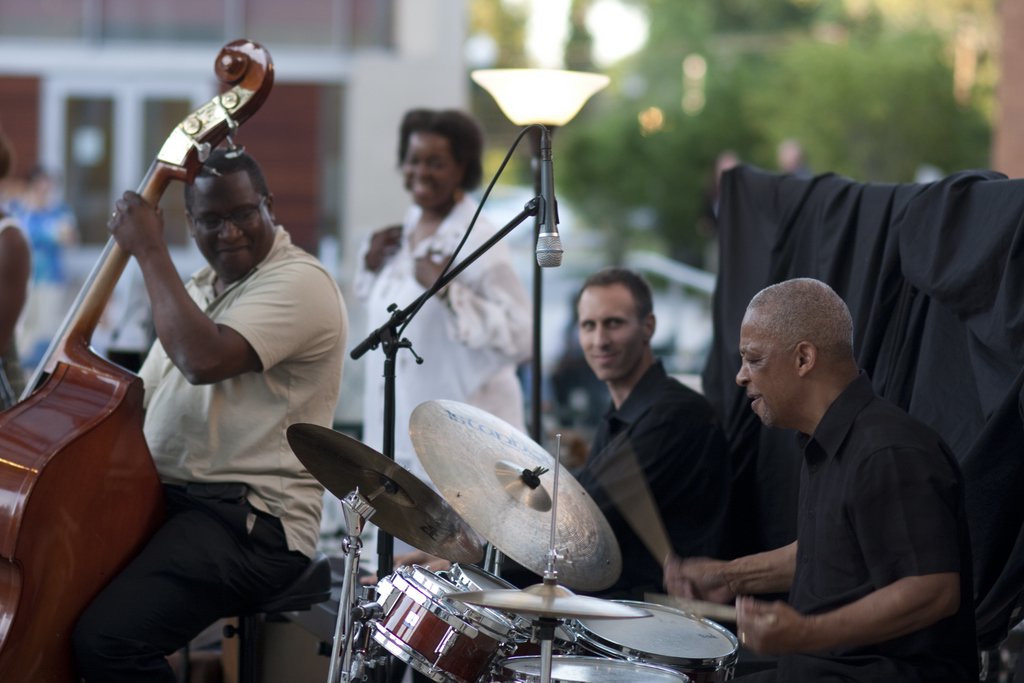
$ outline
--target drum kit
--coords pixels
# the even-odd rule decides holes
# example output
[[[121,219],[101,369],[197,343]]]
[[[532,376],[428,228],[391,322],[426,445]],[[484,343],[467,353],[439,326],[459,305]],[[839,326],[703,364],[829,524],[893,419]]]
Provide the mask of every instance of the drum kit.
[[[310,472],[341,501],[346,517],[345,564],[328,683],[373,679],[370,672],[384,672],[392,656],[436,683],[596,683],[627,681],[715,683],[732,679],[739,644],[733,634],[716,622],[664,604],[598,599],[572,590],[599,591],[615,582],[623,566],[618,544],[603,514],[579,483],[544,449],[503,420],[467,404],[441,400],[422,403],[412,414],[409,431],[415,449],[439,493],[399,465],[354,438],[316,425],[295,423],[288,430],[289,445]],[[418,565],[399,567],[374,587],[358,587],[359,536],[368,520],[400,540],[453,563],[450,569],[439,573]],[[477,565],[488,543],[544,579],[522,590]]]

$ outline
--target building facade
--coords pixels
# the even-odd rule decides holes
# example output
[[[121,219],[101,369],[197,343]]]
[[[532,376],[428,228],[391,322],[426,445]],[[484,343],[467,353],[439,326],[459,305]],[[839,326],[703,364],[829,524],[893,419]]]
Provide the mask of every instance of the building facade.
[[[267,101],[239,130],[236,140],[261,161],[275,195],[275,211],[300,245],[321,255],[347,290],[357,247],[367,231],[400,221],[408,201],[397,172],[397,128],[404,110],[414,106],[464,107],[469,87],[462,49],[467,21],[465,0],[177,0],[172,3],[159,0],[0,0],[0,126],[17,147],[16,176],[39,164],[60,174],[64,196],[76,213],[84,252],[97,251],[107,239],[106,222],[114,201],[126,189],[136,189],[167,135],[179,121],[218,92],[213,63],[222,45],[243,36],[267,47],[275,66],[275,84]],[[182,192],[171,186],[162,199],[170,243],[187,252],[190,246],[184,226]],[[362,329],[360,308],[350,300],[353,345]],[[347,386],[359,381],[359,371],[351,366]]]

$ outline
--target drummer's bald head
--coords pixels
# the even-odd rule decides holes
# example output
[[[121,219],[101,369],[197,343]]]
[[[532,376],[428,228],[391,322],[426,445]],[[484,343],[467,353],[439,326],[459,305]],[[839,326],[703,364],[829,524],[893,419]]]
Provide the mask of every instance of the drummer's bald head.
[[[824,356],[837,360],[846,360],[853,357],[853,323],[848,307],[842,299],[828,284],[812,278],[798,278],[781,282],[765,288],[756,294],[747,306],[747,314],[755,312],[759,313],[758,324],[774,342],[784,347],[794,346],[801,341],[812,342]]]

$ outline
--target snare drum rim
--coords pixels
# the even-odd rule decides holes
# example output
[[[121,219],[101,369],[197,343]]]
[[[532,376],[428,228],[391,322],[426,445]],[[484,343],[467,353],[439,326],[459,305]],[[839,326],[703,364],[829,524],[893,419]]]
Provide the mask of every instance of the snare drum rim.
[[[453,563],[448,571],[451,577],[451,581],[457,586],[467,591],[488,590],[489,588],[482,585],[474,579],[474,574],[479,573],[492,580],[499,585],[506,589],[517,589],[515,585],[474,565],[464,565],[457,563]]]
[[[638,601],[620,600],[610,600],[613,602],[642,609],[671,613],[699,623],[712,629],[726,637],[732,647],[732,651],[721,657],[684,657],[647,652],[628,645],[616,642],[597,633],[586,626],[582,619],[574,620],[572,628],[577,629],[576,636],[577,649],[596,648],[599,654],[612,658],[696,671],[711,671],[734,666],[738,658],[738,640],[729,630],[715,622],[669,606]]]
[[[438,598],[443,598],[448,594],[454,591],[458,590],[458,586],[441,575],[423,566],[414,564],[408,567],[400,567],[396,572],[406,575],[411,575],[415,581],[420,583],[429,589],[431,594]]]

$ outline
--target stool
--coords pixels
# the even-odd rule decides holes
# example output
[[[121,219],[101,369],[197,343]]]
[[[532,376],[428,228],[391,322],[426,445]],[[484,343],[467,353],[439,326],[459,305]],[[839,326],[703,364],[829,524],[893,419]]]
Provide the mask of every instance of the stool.
[[[255,641],[256,631],[261,620],[268,615],[307,610],[313,606],[330,598],[332,575],[328,557],[323,552],[317,552],[309,564],[291,585],[284,590],[238,615],[238,626],[225,626],[224,631],[225,637],[238,637],[239,663],[239,683],[256,683],[257,645]]]

